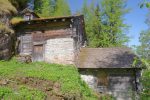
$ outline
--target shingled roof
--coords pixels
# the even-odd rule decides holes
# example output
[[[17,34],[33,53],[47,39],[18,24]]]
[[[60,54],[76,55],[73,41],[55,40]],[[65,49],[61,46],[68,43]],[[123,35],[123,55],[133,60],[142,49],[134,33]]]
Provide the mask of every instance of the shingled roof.
[[[80,53],[79,54],[77,62],[77,67],[80,68],[139,68],[139,66],[140,62],[137,66],[134,67],[132,66],[135,58],[137,58],[137,57],[132,51],[130,48],[122,47],[124,48],[119,47],[115,47],[113,48],[82,48]]]

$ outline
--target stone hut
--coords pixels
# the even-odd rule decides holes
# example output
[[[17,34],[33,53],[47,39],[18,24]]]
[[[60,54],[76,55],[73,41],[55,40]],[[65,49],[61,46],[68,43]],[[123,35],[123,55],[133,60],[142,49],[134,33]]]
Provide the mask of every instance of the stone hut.
[[[31,16],[33,16],[33,17],[27,19],[31,19],[22,21],[16,25],[15,25],[17,37],[17,42],[18,46],[17,51],[18,55],[23,56],[30,56],[32,61],[45,61],[50,63],[67,64],[75,64],[75,60],[80,48],[83,46],[86,39],[84,28],[84,19],[82,15],[76,16],[66,16],[62,17],[46,18],[40,18],[34,17],[35,14]],[[24,18],[27,18],[26,16],[33,14],[33,12],[29,12],[29,10],[24,10],[27,12],[25,13],[24,14]]]
[[[137,58],[137,57],[131,50],[131,49],[124,47],[115,47],[113,48],[82,48],[79,54],[78,60],[77,61],[77,65],[82,78],[90,87],[97,91],[101,93],[105,93],[110,94],[118,100],[132,100],[140,89],[140,86],[139,79],[141,75],[141,64],[140,62],[136,63],[134,63]]]

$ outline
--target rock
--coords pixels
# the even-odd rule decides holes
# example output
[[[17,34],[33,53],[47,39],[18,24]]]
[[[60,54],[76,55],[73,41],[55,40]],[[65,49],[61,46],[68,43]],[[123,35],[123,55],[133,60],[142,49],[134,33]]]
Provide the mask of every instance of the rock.
[[[0,85],[5,85],[9,84],[9,81],[5,79],[1,79],[3,80],[0,80]]]
[[[32,59],[30,55],[20,55],[16,57],[17,61],[21,62],[22,63],[31,63],[32,61]]]

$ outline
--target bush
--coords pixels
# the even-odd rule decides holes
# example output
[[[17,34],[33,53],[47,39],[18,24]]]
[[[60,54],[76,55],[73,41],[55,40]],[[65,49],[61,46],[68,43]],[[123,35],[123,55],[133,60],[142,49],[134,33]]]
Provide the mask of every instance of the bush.
[[[150,98],[150,70],[144,70],[143,75],[141,81],[143,86],[143,90],[140,96],[141,100],[149,100]]]

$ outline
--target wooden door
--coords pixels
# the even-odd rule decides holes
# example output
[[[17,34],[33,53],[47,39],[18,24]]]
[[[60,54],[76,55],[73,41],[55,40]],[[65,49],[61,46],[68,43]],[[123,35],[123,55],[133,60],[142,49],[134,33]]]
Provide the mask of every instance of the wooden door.
[[[34,45],[33,50],[33,61],[43,61],[44,60],[43,57],[43,50],[44,52],[43,48],[43,44],[39,44],[41,45]]]

